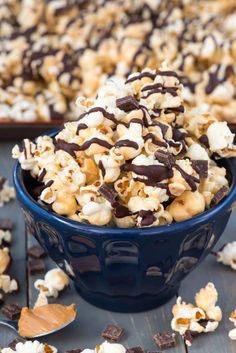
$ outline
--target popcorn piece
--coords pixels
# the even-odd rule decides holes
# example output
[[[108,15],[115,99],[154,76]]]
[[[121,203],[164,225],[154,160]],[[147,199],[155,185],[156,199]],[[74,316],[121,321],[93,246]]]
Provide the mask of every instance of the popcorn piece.
[[[230,130],[226,122],[214,122],[208,127],[207,131],[207,135],[210,147],[211,152],[216,152],[221,150],[224,149],[229,148],[233,145],[234,135]]]
[[[4,203],[8,202],[12,199],[15,198],[15,193],[14,188],[9,186],[8,183],[8,181],[4,178],[0,176],[0,207],[2,207]]]
[[[236,270],[236,241],[233,241],[233,242],[225,244],[218,252],[214,253],[217,257],[217,261],[229,266],[234,270]]]
[[[230,330],[228,335],[230,339],[235,340],[236,340],[236,310],[234,310],[230,315],[229,320],[234,323],[235,328]]]
[[[200,290],[195,296],[195,306],[191,304],[187,304],[182,301],[181,297],[178,298],[176,303],[172,309],[173,318],[171,322],[171,326],[173,330],[179,332],[183,337],[187,345],[191,346],[194,337],[202,333],[212,332],[216,330],[222,318],[222,313],[220,307],[216,305],[218,294],[215,288],[213,283],[208,283],[205,288],[200,289]]]
[[[37,303],[37,307],[41,300],[45,300],[45,299],[43,295],[44,293],[46,297],[53,297],[57,298],[59,294],[59,292],[65,289],[69,284],[69,279],[67,275],[61,270],[57,268],[56,268],[47,272],[43,280],[40,279],[35,281],[34,285],[36,289],[38,289],[42,295],[38,298]]]
[[[15,347],[15,349],[9,348],[4,348],[2,349],[2,353],[15,353],[13,352],[22,353],[29,353],[27,352],[34,353],[57,353],[57,349],[55,347],[44,344],[37,341],[25,341],[24,343],[22,342],[17,343]]]
[[[10,244],[12,240],[12,235],[10,231],[8,230],[4,230],[0,229],[0,246],[4,243]]]
[[[9,249],[6,247],[2,249],[0,247],[0,275],[4,274],[7,270],[9,267],[11,262],[11,258],[9,253]]]
[[[5,293],[10,293],[14,292],[18,290],[18,284],[16,280],[15,279],[11,279],[10,276],[2,274],[1,276],[0,274],[0,289]]]

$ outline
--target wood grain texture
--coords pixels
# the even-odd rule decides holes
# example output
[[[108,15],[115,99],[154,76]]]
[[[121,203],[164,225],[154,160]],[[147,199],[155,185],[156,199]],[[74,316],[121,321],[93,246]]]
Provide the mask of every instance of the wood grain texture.
[[[78,296],[71,283],[71,287],[66,290],[56,301],[65,304],[76,303],[78,310],[78,318],[73,324],[62,331],[44,338],[44,341],[56,346],[61,353],[68,349],[89,347],[92,348],[98,343],[103,341],[100,335],[103,328],[109,323],[113,323],[121,326],[125,328],[126,333],[122,341],[123,344],[128,347],[140,345],[146,349],[151,350],[158,350],[152,340],[152,336],[155,332],[170,329],[171,311],[171,307],[175,301],[174,299],[160,308],[142,313],[130,314],[126,314],[114,313],[97,308],[87,303]],[[228,337],[228,331],[232,326],[227,317],[229,312],[236,308],[236,291],[235,284],[236,273],[232,270],[220,264],[217,264],[213,256],[209,256],[183,283],[180,290],[180,295],[187,301],[193,301],[194,295],[199,288],[203,286],[209,281],[214,282],[219,292],[219,305],[221,305],[224,313],[224,318],[216,332],[203,335],[196,340],[191,348],[187,348],[189,353],[236,353],[236,342],[232,342]],[[21,292],[13,299],[21,304],[26,304],[26,300],[25,253],[24,249],[25,243],[23,225],[23,218],[18,207],[14,201],[0,210],[7,216],[13,215],[17,222],[17,226],[14,232],[14,243],[12,249],[13,255],[17,260],[17,266],[15,262],[12,271],[17,271],[21,281],[25,286],[22,286]],[[12,146],[9,144],[0,144],[0,172],[6,176],[10,175],[13,162],[10,158],[10,151]],[[235,239],[236,227],[236,211],[231,219],[227,228],[216,248],[228,241]],[[37,292],[34,288],[34,281],[43,276],[29,276],[29,304],[32,308],[37,297]],[[177,337],[178,343],[176,348],[167,351],[171,353],[184,353],[187,351],[180,337]],[[6,341],[10,340],[10,332],[0,329],[0,346],[3,345],[3,339]],[[49,258],[45,259],[48,270],[55,266]],[[36,243],[32,236],[28,236],[28,247]],[[9,303],[13,297],[9,297]]]

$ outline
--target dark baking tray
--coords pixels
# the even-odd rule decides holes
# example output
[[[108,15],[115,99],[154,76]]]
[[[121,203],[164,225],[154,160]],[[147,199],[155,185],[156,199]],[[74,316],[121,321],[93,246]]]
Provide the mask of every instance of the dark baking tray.
[[[4,122],[0,122],[0,142],[6,142],[22,140],[22,139],[27,138],[31,139],[36,137],[47,131],[54,129],[54,128],[62,126],[63,122],[60,120],[54,120],[54,121],[42,123],[38,122],[28,123]]]

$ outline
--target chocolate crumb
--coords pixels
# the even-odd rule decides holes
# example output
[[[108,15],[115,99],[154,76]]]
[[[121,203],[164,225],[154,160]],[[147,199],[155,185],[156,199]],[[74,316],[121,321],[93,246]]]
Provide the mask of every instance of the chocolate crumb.
[[[12,304],[6,304],[1,310],[2,314],[8,318],[8,319],[13,320],[18,320],[20,316],[21,310],[22,309],[18,304],[14,304],[14,303]]]
[[[213,207],[220,203],[228,194],[229,190],[226,186],[224,186],[220,188],[216,193],[212,199],[210,205],[210,207]]]
[[[195,337],[199,335],[199,333],[195,331],[190,330],[186,330],[186,331],[183,336],[184,341],[189,343],[187,344],[191,346]]]
[[[28,267],[30,274],[33,274],[31,275],[37,274],[44,273],[46,269],[45,268],[45,264],[43,260],[39,259],[33,259],[28,262]]]
[[[37,259],[42,258],[47,256],[47,252],[39,245],[35,245],[31,247],[28,250],[28,254],[29,256],[34,258]]]
[[[66,353],[80,353],[83,351],[80,349],[72,349],[74,350],[68,350],[64,352]]]
[[[124,333],[124,329],[119,327],[115,325],[108,325],[103,331],[101,334],[101,335],[104,339],[112,341],[117,342],[120,340]]]
[[[133,111],[131,110],[139,109],[139,104],[137,100],[132,96],[125,96],[127,97],[118,98],[116,101],[116,106],[120,109],[126,112]]]
[[[13,228],[13,222],[11,220],[7,218],[2,218],[4,219],[0,219],[0,229],[5,231],[8,230],[12,230]]]
[[[139,346],[135,347],[134,347],[127,349],[127,353],[145,353],[145,351]]]
[[[13,341],[8,344],[8,347],[12,349],[13,350],[15,350],[17,344],[20,343],[25,343],[26,341],[25,339],[21,338],[15,338]]]
[[[156,333],[153,337],[154,341],[160,349],[166,349],[171,348],[176,346],[176,343],[175,334],[172,333],[168,331],[167,331],[160,333]]]
[[[200,178],[207,178],[208,176],[208,161],[206,160],[193,160],[192,162],[192,166],[194,170],[198,173]]]

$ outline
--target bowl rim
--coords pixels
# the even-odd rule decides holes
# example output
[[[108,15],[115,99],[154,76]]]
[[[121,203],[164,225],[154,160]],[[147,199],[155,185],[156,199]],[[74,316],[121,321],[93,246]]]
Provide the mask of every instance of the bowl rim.
[[[223,159],[232,175],[232,182],[230,187],[230,191],[226,198],[216,206],[205,211],[187,220],[160,226],[137,228],[125,228],[104,226],[100,226],[79,222],[57,214],[53,212],[49,211],[32,198],[26,189],[23,179],[22,172],[23,171],[18,160],[14,167],[13,176],[13,180],[16,192],[22,203],[27,206],[28,209],[42,215],[42,217],[51,219],[51,221],[55,221],[67,226],[92,233],[100,233],[104,229],[112,234],[122,236],[123,234],[127,234],[135,236],[150,234],[150,235],[160,233],[167,234],[179,231],[187,227],[199,225],[216,216],[220,212],[230,207],[236,200],[236,158],[231,158],[227,159]],[[55,129],[44,134],[46,135],[53,136],[60,129]]]

